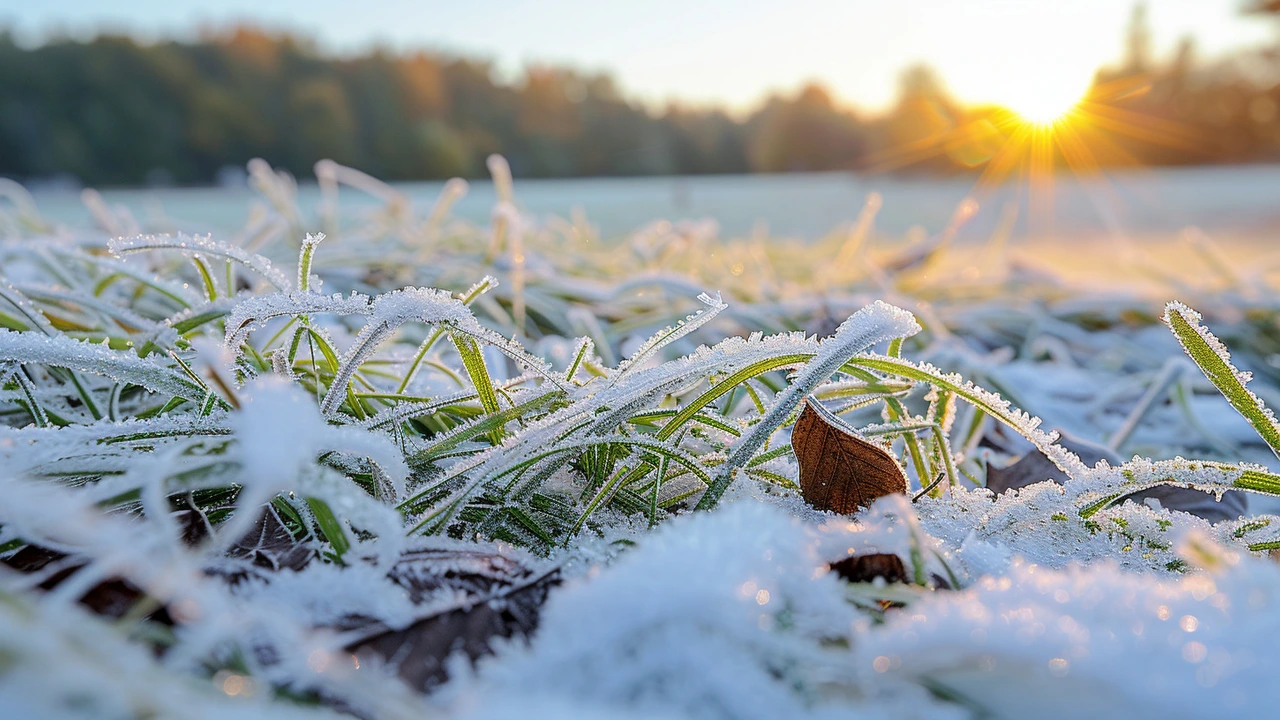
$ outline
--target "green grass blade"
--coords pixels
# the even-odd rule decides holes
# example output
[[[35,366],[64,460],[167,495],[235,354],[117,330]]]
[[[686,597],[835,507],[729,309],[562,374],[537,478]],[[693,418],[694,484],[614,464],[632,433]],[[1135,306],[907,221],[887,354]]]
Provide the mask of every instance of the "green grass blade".
[[[307,503],[326,539],[332,547],[335,554],[339,560],[350,548],[350,543],[341,524],[325,501],[317,498],[307,498]]]
[[[667,439],[704,407],[747,380],[760,374],[781,368],[806,362],[813,357],[813,353],[798,353],[767,359],[751,364],[718,383],[688,404],[657,433],[656,437],[661,440]]]
[[[1276,455],[1280,458],[1280,427],[1274,415],[1246,385],[1251,376],[1238,370],[1232,365],[1228,350],[1209,330],[1200,323],[1201,314],[1180,303],[1170,302],[1163,319],[1188,355],[1237,412],[1245,418]]]
[[[493,414],[500,412],[500,404],[480,348],[473,338],[456,332],[451,337],[467,372],[483,406],[488,413]],[[491,432],[491,438],[494,445],[500,444],[504,431],[499,426]]]

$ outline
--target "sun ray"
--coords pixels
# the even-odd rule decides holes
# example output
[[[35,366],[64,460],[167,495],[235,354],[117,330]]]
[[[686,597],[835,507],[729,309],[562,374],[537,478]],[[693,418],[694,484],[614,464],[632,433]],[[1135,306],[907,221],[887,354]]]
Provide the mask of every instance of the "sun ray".
[[[1136,112],[1114,104],[1142,95],[1150,89],[1150,81],[1140,76],[1108,81],[1078,93],[1050,92],[1028,95],[1018,106],[978,108],[953,127],[872,155],[868,160],[868,171],[873,174],[887,172],[945,155],[960,165],[983,168],[968,195],[983,203],[1015,174],[1019,199],[1027,202],[1026,226],[1032,234],[1049,235],[1054,227],[1056,173],[1062,167],[1084,180],[1089,200],[1114,234],[1121,201],[1103,169],[1112,166],[1141,167],[1142,162],[1116,140],[1123,137],[1178,150],[1207,154],[1215,140],[1181,123]]]
[[[975,185],[975,190],[984,195],[999,185],[1009,174],[1015,165],[1022,160],[1033,129],[1031,125],[1023,123],[1014,129],[1013,133],[997,155],[987,164]]]
[[[1207,155],[1206,146],[1213,143],[1213,138],[1197,132],[1180,123],[1150,116],[1109,105],[1086,101],[1082,103],[1079,109],[1080,113],[1096,126],[1143,141]]]

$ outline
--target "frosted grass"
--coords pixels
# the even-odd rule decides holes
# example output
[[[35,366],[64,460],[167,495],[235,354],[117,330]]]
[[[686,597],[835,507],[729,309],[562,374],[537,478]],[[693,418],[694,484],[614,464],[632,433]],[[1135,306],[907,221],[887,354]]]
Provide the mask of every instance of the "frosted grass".
[[[710,223],[652,223],[621,246],[595,242],[585,221],[547,222],[522,214],[505,160],[491,159],[501,201],[487,228],[448,217],[465,184],[451,183],[426,217],[376,179],[332,162],[317,168],[327,203],[316,222],[297,207],[294,181],[255,161],[250,175],[266,203],[235,237],[137,235],[110,240],[37,221],[20,192],[0,252],[0,551],[6,559],[39,548],[67,555],[35,573],[0,573],[0,702],[42,714],[89,696],[81,714],[260,715],[416,717],[436,711],[466,717],[582,713],[675,717],[1072,715],[1087,696],[1120,714],[1255,713],[1278,700],[1265,677],[1275,570],[1259,557],[1280,548],[1280,518],[1262,511],[1216,523],[1130,495],[1158,486],[1280,497],[1280,477],[1270,471],[1278,426],[1268,410],[1280,342],[1267,329],[1280,308],[1227,291],[1191,295],[1206,308],[1248,306],[1249,312],[1210,315],[1220,339],[1185,305],[1156,306],[1136,295],[1097,300],[1013,266],[962,272],[966,259],[945,239],[903,249],[874,235],[872,212],[814,245],[719,238]],[[467,550],[564,576],[531,643],[498,643],[496,656],[474,667],[452,660],[450,684],[424,697],[375,662],[357,667],[343,648],[343,623],[355,616],[393,628],[470,601],[447,588],[412,602],[389,575],[406,553]],[[913,497],[888,497],[854,518],[820,514],[799,500],[788,435],[800,400],[811,396],[887,444],[911,481]],[[264,571],[236,552],[266,510],[312,561],[297,570]],[[112,633],[74,601],[106,579],[123,579],[144,593]],[[912,581],[849,584],[826,571],[830,562],[870,552],[898,554]],[[985,472],[1039,451],[1067,477],[992,496]],[[1141,453],[1088,465],[1058,443],[1057,424]],[[383,204],[360,220],[338,217],[339,192],[371,193]],[[1204,374],[1165,372],[1181,345]],[[816,293],[812,268],[839,259]],[[162,606],[173,626],[149,619]]]

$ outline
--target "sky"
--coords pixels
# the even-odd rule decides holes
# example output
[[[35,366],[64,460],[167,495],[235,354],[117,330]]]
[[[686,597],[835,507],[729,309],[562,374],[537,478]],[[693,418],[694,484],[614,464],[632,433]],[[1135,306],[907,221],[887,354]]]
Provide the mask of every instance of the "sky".
[[[53,31],[82,35],[104,26],[149,38],[192,35],[200,23],[222,25],[237,21],[298,30],[317,38],[326,50],[351,53],[378,44],[401,49],[422,47],[493,59],[504,73],[514,76],[528,63],[566,64],[613,74],[630,97],[656,105],[671,99],[696,104],[718,104],[744,112],[771,91],[790,90],[808,81],[820,81],[846,102],[872,111],[892,103],[901,69],[920,61],[935,67],[962,102],[1017,105],[1041,87],[1058,94],[1083,93],[1095,67],[1119,61],[1132,4],[1124,0],[654,0],[624,3],[607,0],[268,0],[40,0],[0,8],[0,19],[31,43]],[[1168,55],[1183,36],[1193,35],[1201,58],[1274,39],[1277,25],[1239,14],[1240,0],[1147,0],[1153,47],[1158,57]]]

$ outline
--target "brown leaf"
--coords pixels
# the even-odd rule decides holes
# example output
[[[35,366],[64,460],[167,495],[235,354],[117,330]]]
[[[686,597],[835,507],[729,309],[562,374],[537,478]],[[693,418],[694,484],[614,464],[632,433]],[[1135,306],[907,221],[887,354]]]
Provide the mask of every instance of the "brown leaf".
[[[803,497],[815,508],[847,514],[868,506],[875,500],[884,495],[907,492],[907,478],[895,459],[884,449],[858,436],[855,431],[812,397],[807,398],[793,429],[791,440],[800,469],[800,484]]]
[[[260,569],[264,571],[278,571],[286,568],[296,570],[303,568],[315,555],[315,550],[308,545],[294,540],[274,510],[268,505],[252,529],[229,549],[228,556],[244,563],[236,566],[207,567],[205,572],[221,575],[230,582],[237,582],[248,576],[246,569]],[[0,563],[23,573],[45,572],[49,576],[38,585],[43,590],[53,590],[88,563],[83,558],[28,544]],[[136,604],[146,598],[146,594],[126,578],[110,577],[93,586],[78,599],[80,603],[97,614],[118,618],[133,610]],[[183,530],[183,539],[194,545],[207,537],[208,525],[201,514],[191,509],[173,512],[173,517]],[[147,618],[169,625],[173,624],[165,606],[148,613]]]
[[[28,545],[3,561],[4,565],[24,573],[45,572],[50,574],[38,586],[44,590],[52,590],[84,566],[84,562],[71,558],[60,552],[32,545]],[[78,598],[79,602],[94,613],[115,618],[123,616],[146,596],[138,588],[128,581],[117,578],[110,578],[94,585]],[[168,625],[173,623],[165,608],[159,608],[147,614],[149,619]],[[60,569],[55,563],[63,564]]]
[[[1134,502],[1141,504],[1148,498],[1155,498],[1166,509],[1183,511],[1203,518],[1211,522],[1235,519],[1247,513],[1247,499],[1243,491],[1226,492],[1220,500],[1211,494],[1194,489],[1168,486],[1158,486],[1126,496]],[[1067,480],[1066,474],[1038,450],[1032,449],[1015,462],[1003,468],[992,466],[987,469],[986,487],[997,495],[1009,490],[1018,489],[1047,480],[1060,484]],[[1074,436],[1059,429],[1060,437],[1058,444],[1077,455],[1090,468],[1105,459],[1114,468],[1123,463],[1123,458],[1109,448]]]
[[[851,556],[830,564],[829,569],[844,580],[855,583],[867,583],[881,577],[887,583],[910,583],[911,579],[900,556],[892,553],[870,553],[868,554]],[[936,589],[952,589],[950,583],[944,578],[936,574],[931,574],[929,587]],[[887,603],[883,606],[887,609],[891,605]]]
[[[534,571],[504,556],[478,551],[450,550],[421,550],[405,554],[389,576],[406,589],[413,603],[426,603],[431,609],[405,628],[395,629],[376,622],[366,624],[352,617],[353,627],[344,628],[357,637],[346,648],[361,658],[378,658],[391,665],[404,682],[426,691],[447,680],[446,659],[459,650],[473,661],[491,653],[495,638],[526,637],[536,629],[541,607],[551,589],[559,583],[558,569]],[[457,599],[443,606],[430,602],[443,594]]]
[[[831,564],[830,569],[840,577],[850,582],[870,582],[879,576],[889,583],[904,583],[910,581],[903,562],[898,555],[890,553],[875,553],[852,556]]]
[[[268,504],[264,509],[263,514],[251,529],[227,551],[229,555],[250,560],[255,566],[274,571],[285,569],[302,570],[317,554],[312,546],[296,541],[272,506]]]

